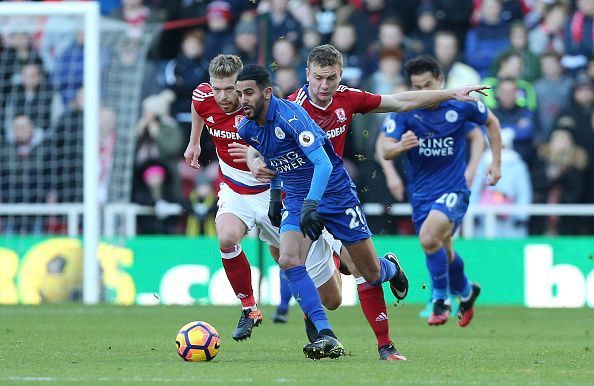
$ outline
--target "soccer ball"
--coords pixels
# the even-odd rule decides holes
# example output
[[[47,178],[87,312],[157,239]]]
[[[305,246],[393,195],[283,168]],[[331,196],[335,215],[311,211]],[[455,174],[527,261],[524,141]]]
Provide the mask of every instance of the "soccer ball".
[[[221,341],[220,337],[215,328],[208,323],[201,321],[193,321],[183,326],[178,333],[176,339],[177,352],[181,358],[186,361],[197,362],[210,361],[217,355],[220,347]]]

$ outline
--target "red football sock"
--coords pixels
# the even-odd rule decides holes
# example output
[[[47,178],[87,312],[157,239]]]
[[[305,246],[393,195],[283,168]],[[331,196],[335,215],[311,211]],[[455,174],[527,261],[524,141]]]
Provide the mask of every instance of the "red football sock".
[[[229,281],[237,297],[241,302],[244,308],[255,306],[256,303],[254,298],[251,277],[251,268],[245,254],[241,249],[241,246],[235,246],[230,248],[221,248],[222,262]]]
[[[377,337],[378,347],[380,347],[391,343],[389,332],[389,326],[386,305],[382,288],[381,286],[372,286],[366,282],[357,285],[357,286],[361,307],[368,322]]]

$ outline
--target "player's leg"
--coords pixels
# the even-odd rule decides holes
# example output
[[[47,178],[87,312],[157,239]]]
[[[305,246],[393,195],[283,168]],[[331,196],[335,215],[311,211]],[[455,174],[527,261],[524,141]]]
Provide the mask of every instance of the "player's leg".
[[[338,267],[340,263],[340,259],[339,255],[342,243],[336,240],[325,229],[321,237],[311,244],[305,264],[307,271],[318,291],[321,301],[326,309],[333,310],[339,307],[342,302],[342,281]],[[318,333],[316,328],[312,321],[304,314],[305,330],[310,343],[318,339]]]
[[[464,261],[458,253],[454,250],[451,234],[444,242],[444,247],[448,253],[449,261],[449,268],[450,290],[451,294],[460,298],[460,304],[458,312],[458,325],[465,328],[471,321],[474,315],[474,303],[479,295],[481,290],[479,285],[469,281],[464,271]]]
[[[345,242],[345,246],[349,253],[355,266],[365,280],[372,286],[379,286],[386,281],[390,281],[390,287],[395,297],[399,300],[404,299],[408,293],[408,280],[397,258],[393,253],[389,253],[382,257],[378,257],[371,238],[358,240],[351,243]]]
[[[376,337],[380,359],[385,360],[406,360],[406,357],[398,352],[394,346],[390,337],[389,328],[388,314],[382,286],[371,286],[362,276],[354,264],[346,248],[342,248],[340,257],[342,261],[355,278],[361,308],[365,317],[374,333]]]
[[[280,298],[280,301],[276,308],[275,312],[272,317],[273,323],[288,323],[288,315],[289,305],[292,295],[290,289],[288,285],[288,281],[283,271],[279,269]],[[270,253],[274,260],[274,261],[278,263],[279,255],[279,248],[269,245]],[[262,229],[259,223],[258,226]]]
[[[313,359],[318,359],[326,357],[336,358],[344,354],[344,349],[333,332],[322,306],[319,295],[312,279],[308,274],[304,264],[311,245],[311,239],[303,237],[299,231],[297,214],[291,213],[287,216],[289,225],[284,222],[280,239],[280,252],[279,265],[287,277],[291,291],[304,313],[315,325],[319,338],[314,342],[304,346],[304,352],[307,357]]]
[[[255,223],[253,215],[245,205],[243,197],[223,184],[219,193],[218,209],[215,221],[217,235],[223,266],[229,281],[236,295],[242,303],[242,312],[237,326],[233,334],[233,340],[243,340],[249,338],[253,328],[261,323],[262,317],[261,311],[257,307],[253,292],[251,276],[251,268],[247,258],[241,247],[241,241],[247,232]]]
[[[273,315],[272,319],[274,323],[288,323],[288,318],[289,304],[292,297],[292,294],[290,289],[288,280],[286,276],[282,270],[279,270],[280,296],[280,301],[276,308],[275,312]]]
[[[431,210],[423,223],[419,232],[419,238],[426,256],[426,262],[430,275],[432,283],[432,290],[433,312],[427,321],[431,325],[439,325],[444,324],[448,320],[451,308],[449,305],[449,259],[448,254],[444,246],[444,240],[451,235],[454,226],[443,212],[436,210]]]

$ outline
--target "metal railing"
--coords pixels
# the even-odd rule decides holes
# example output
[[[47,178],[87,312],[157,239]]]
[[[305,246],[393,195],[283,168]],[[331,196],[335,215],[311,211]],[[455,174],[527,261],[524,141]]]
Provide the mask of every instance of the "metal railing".
[[[551,215],[568,216],[594,217],[594,204],[533,204],[529,205],[470,205],[462,225],[463,238],[472,238],[475,234],[475,217],[484,215],[485,238],[490,239],[497,237],[497,216],[522,214],[532,216],[547,216]],[[118,236],[132,237],[136,235],[136,217],[143,215],[155,215],[155,208],[131,203],[115,203],[106,205],[102,208],[103,228],[102,235],[108,238]],[[79,236],[80,217],[84,210],[83,204],[0,204],[0,216],[21,215],[66,215],[68,236]],[[411,204],[394,204],[387,207],[378,203],[363,203],[363,209],[367,216],[381,216],[385,215],[398,216],[408,216],[412,214]],[[181,215],[183,210],[180,204],[170,203],[160,206],[160,214],[167,216]]]

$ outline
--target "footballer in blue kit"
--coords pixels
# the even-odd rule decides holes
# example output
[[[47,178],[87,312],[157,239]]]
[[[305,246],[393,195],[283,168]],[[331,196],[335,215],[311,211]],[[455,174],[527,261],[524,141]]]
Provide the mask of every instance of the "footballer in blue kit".
[[[308,358],[317,359],[326,357],[335,358],[343,354],[344,350],[332,330],[320,302],[319,296],[304,267],[306,253],[312,240],[317,240],[325,226],[332,235],[343,242],[358,269],[369,283],[377,286],[388,280],[395,296],[403,298],[408,290],[408,281],[395,258],[378,258],[352,181],[344,168],[341,158],[336,155],[328,136],[310,117],[302,107],[292,102],[276,98],[272,93],[270,75],[264,67],[252,65],[245,67],[238,76],[236,87],[246,118],[239,124],[238,133],[251,147],[261,154],[270,169],[274,170],[278,176],[272,183],[274,189],[281,182],[285,196],[280,229],[281,236],[279,265],[287,277],[291,291],[306,315],[315,325],[319,335],[319,339],[305,346],[304,352]]]
[[[486,176],[492,186],[500,179],[501,143],[499,121],[480,101],[472,102],[449,100],[427,108],[389,115],[384,124],[384,138],[381,147],[384,159],[393,159],[406,152],[409,195],[413,210],[413,221],[426,256],[427,265],[432,281],[433,312],[427,321],[431,325],[445,324],[449,317],[448,291],[460,298],[459,319],[458,323],[462,328],[469,324],[474,314],[473,305],[480,292],[478,284],[469,282],[464,272],[464,264],[458,253],[453,250],[452,236],[464,217],[468,206],[470,193],[469,186],[471,176],[466,175],[466,139],[468,132],[478,125],[486,125],[493,157]],[[422,56],[406,62],[405,66],[412,88],[418,90],[442,88],[443,74],[437,61],[429,56]]]

